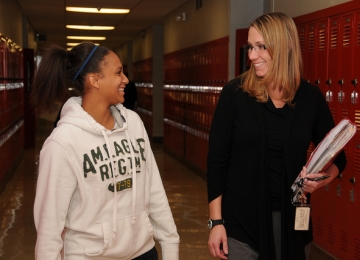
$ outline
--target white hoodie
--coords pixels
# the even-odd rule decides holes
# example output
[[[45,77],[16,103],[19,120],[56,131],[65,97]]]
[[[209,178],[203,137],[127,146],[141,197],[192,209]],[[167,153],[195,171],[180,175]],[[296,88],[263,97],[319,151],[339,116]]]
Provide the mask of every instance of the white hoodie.
[[[121,104],[110,108],[117,123],[116,130],[108,130],[94,120],[81,106],[82,100],[78,96],[70,99],[63,106],[61,120],[42,146],[34,210],[34,215],[37,237],[35,254],[37,260],[72,260],[99,259],[103,260],[118,259],[132,259],[150,250],[155,244],[153,236],[161,243],[163,260],[178,260],[179,237],[158,170],[143,123],[136,113],[125,109]],[[115,185],[117,192],[113,192]]]

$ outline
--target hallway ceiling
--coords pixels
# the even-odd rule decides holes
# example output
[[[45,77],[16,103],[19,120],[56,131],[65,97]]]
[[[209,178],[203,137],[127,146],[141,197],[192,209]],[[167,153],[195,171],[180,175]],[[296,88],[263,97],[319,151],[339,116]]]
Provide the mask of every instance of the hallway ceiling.
[[[22,8],[23,16],[27,17],[28,21],[33,27],[36,33],[46,34],[46,41],[38,41],[38,51],[40,51],[49,43],[56,43],[65,48],[68,42],[75,42],[75,40],[67,40],[65,36],[76,35],[106,36],[106,41],[95,41],[114,50],[122,44],[130,40],[142,31],[153,25],[162,24],[164,17],[185,3],[190,0],[50,0],[17,0]],[[65,10],[65,6],[84,7],[121,8],[131,9],[128,14],[93,14],[69,12]],[[65,25],[90,25],[115,26],[115,30],[109,31],[91,31],[67,29]]]

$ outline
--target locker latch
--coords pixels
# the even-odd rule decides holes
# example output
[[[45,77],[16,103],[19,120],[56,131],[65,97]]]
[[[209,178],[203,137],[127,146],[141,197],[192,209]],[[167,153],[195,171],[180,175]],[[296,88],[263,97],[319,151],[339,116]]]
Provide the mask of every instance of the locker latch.
[[[338,94],[338,101],[341,105],[342,104],[345,97],[345,92],[341,90],[340,90]]]
[[[351,94],[351,100],[352,104],[355,104],[353,105],[357,104],[358,98],[358,93],[354,90]]]
[[[336,192],[338,197],[341,197],[341,184],[339,183],[336,188]]]
[[[331,90],[328,90],[326,93],[326,101],[329,103],[333,101],[333,94]]]
[[[355,188],[351,189],[350,194],[350,200],[353,204],[355,201],[355,193],[354,189]]]

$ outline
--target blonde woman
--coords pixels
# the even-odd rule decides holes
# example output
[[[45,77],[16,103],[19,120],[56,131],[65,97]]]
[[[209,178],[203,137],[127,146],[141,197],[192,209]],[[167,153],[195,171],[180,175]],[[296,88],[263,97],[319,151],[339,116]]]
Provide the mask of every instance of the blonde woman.
[[[211,254],[222,259],[284,259],[300,260],[308,258],[312,234],[311,225],[308,231],[294,231],[295,211],[296,207],[291,203],[291,186],[300,172],[304,175],[308,147],[312,141],[316,146],[334,125],[330,111],[322,94],[318,88],[301,79],[302,64],[299,41],[296,27],[293,21],[288,15],[281,13],[269,13],[261,16],[251,23],[248,33],[248,41],[244,48],[248,55],[250,66],[249,70],[237,78],[229,82],[222,90],[213,119],[209,140],[208,168],[207,175],[209,210],[210,216],[209,223],[210,233],[208,243]],[[307,181],[304,191],[308,193],[308,203],[311,193],[330,182],[342,172],[346,164],[346,155],[342,152],[325,172],[310,174],[308,177],[331,176],[323,181]]]

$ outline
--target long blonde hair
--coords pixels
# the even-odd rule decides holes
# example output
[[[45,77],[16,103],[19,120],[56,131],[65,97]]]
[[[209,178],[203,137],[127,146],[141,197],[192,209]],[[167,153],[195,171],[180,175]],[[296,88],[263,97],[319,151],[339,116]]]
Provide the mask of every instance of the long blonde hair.
[[[252,63],[249,70],[239,76],[242,82],[242,88],[252,96],[261,102],[266,102],[270,96],[266,87],[278,88],[284,92],[282,98],[287,104],[292,105],[292,101],[299,86],[302,74],[302,61],[300,45],[296,26],[291,17],[283,13],[276,12],[274,13],[264,14],[251,23],[250,27],[254,27],[260,34],[263,38],[266,49],[269,53],[272,60],[269,65],[269,69],[267,73],[264,77],[258,77]]]

